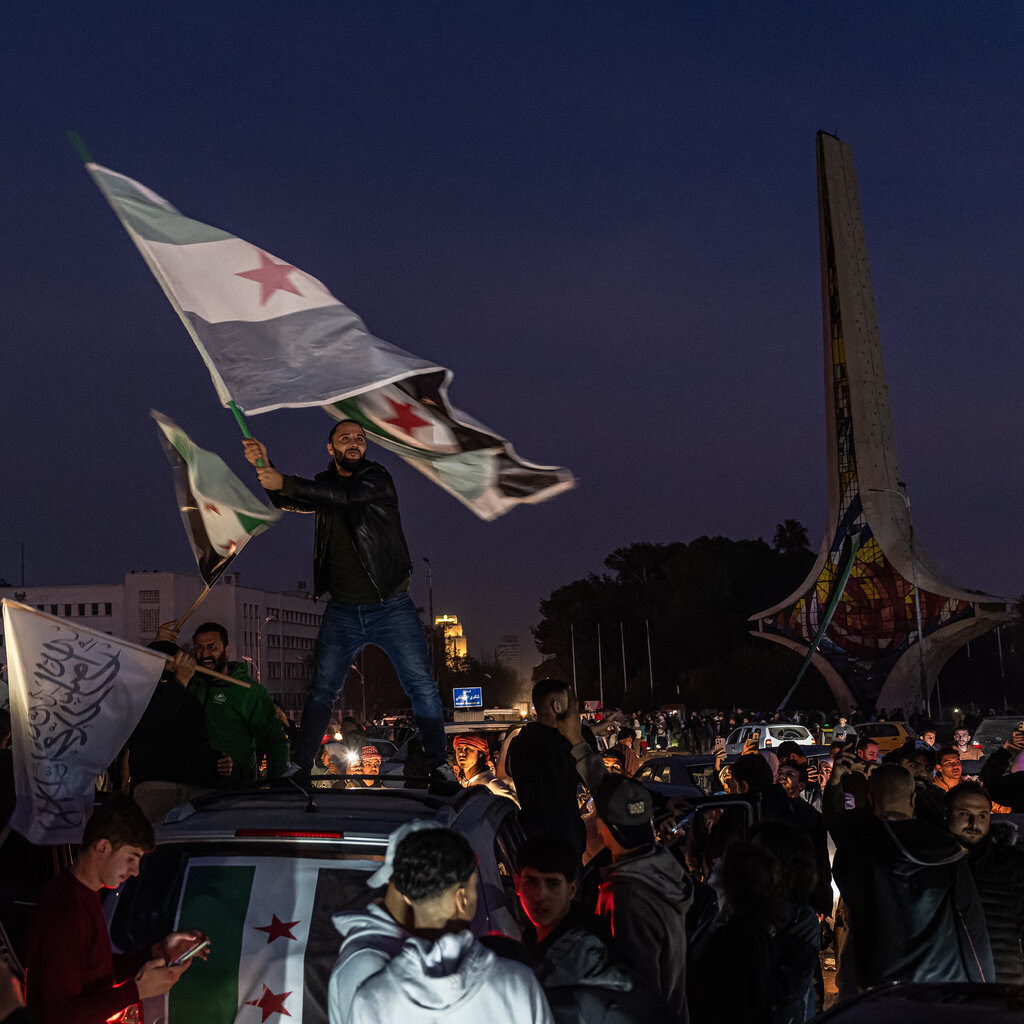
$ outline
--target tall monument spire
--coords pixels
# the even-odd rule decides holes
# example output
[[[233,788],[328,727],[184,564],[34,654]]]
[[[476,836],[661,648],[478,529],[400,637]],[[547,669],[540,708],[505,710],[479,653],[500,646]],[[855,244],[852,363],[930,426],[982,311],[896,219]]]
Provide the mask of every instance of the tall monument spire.
[[[821,632],[813,662],[826,678],[840,707],[847,710],[857,704],[909,710],[926,705],[938,671],[960,645],[1010,619],[1003,599],[954,585],[933,568],[915,540],[908,494],[900,473],[851,149],[832,135],[817,133],[818,195],[822,277],[829,527],[815,563],[804,583],[786,600],[750,618],[752,633],[785,645],[806,655]],[[843,590],[828,620],[837,587]]]

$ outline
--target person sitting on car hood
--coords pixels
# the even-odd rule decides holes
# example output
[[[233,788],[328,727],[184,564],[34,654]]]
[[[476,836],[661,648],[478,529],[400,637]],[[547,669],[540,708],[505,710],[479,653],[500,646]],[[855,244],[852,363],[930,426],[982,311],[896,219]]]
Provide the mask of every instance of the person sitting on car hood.
[[[478,878],[476,854],[465,838],[449,829],[430,826],[408,831],[395,845],[392,874],[383,904],[374,904],[363,914],[335,914],[334,925],[344,939],[329,987],[329,1024],[355,1024],[370,1020],[378,1024],[417,1024],[445,1019],[446,1024],[478,1024],[482,1020],[513,1020],[527,1024],[554,1024],[539,982],[525,965],[497,957],[476,940],[469,928],[476,911]]]

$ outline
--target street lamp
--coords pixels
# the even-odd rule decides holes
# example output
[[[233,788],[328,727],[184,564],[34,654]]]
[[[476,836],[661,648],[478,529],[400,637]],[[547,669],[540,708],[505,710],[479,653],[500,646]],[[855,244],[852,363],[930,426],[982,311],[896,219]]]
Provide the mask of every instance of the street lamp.
[[[277,620],[277,611],[272,611],[264,618],[263,622],[257,631],[256,639],[257,655],[257,681],[262,684],[262,639],[265,626],[270,622]],[[282,679],[284,673],[282,668]]]
[[[924,657],[924,640],[914,544],[914,531],[909,497],[906,493],[906,484],[901,481],[896,481],[900,490],[885,488],[869,488],[870,492],[894,494],[902,499],[907,510],[908,534],[911,558],[912,582],[914,590],[916,621],[919,646],[919,666],[920,682],[928,715],[931,719],[930,689],[929,690]],[[941,718],[941,696],[939,695],[939,712]]]

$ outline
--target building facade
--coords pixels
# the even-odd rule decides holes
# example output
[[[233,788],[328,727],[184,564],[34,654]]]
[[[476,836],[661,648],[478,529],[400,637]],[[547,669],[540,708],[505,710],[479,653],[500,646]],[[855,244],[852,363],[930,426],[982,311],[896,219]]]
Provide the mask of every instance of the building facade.
[[[194,628],[205,621],[216,621],[228,629],[231,659],[248,661],[250,674],[259,680],[281,706],[292,714],[302,709],[312,674],[315,643],[323,608],[306,589],[278,593],[242,585],[240,573],[225,574],[183,626],[180,638],[183,647],[188,648]],[[202,590],[202,580],[191,574],[156,571],[129,572],[121,583],[41,586],[1,586],[0,595],[30,606],[38,610],[129,641],[146,644],[154,638],[158,625],[182,616]],[[6,663],[6,643],[0,619],[0,663]]]

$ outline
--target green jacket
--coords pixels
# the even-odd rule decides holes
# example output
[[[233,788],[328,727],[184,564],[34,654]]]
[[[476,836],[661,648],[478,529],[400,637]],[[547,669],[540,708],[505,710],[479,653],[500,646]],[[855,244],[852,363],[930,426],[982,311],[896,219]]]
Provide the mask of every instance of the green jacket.
[[[247,689],[197,672],[189,685],[204,708],[210,746],[230,756],[234,762],[229,785],[248,785],[257,782],[259,762],[266,755],[268,776],[272,779],[280,776],[286,768],[289,755],[288,740],[282,723],[277,719],[273,702],[264,687],[249,677],[244,662],[228,662],[228,675],[251,684]]]

